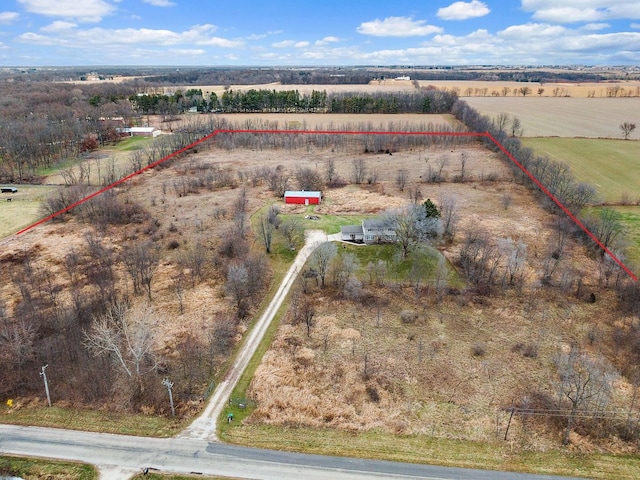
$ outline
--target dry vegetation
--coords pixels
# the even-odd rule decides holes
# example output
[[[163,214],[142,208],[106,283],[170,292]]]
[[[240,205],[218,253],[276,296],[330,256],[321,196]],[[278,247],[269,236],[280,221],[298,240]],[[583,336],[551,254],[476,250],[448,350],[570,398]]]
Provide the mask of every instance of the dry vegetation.
[[[116,259],[140,244],[151,245],[158,253],[158,263],[148,290],[135,291],[124,263],[113,264],[114,290],[141,305],[152,297],[157,335],[153,348],[162,375],[171,375],[181,416],[196,412],[209,379],[219,373],[232,345],[240,339],[261,295],[242,312],[227,284],[229,265],[264,248],[250,232],[242,250],[236,250],[238,219],[233,211],[244,188],[247,216],[278,200],[269,187],[266,172],[285,172],[294,180],[297,170],[308,169],[322,177],[329,162],[335,161],[336,188],[325,189],[325,202],[314,210],[318,215],[375,215],[418,199],[455,203],[458,223],[452,242],[437,242],[439,253],[460,278],[447,284],[431,263],[422,265],[416,252],[410,272],[393,275],[395,256],[389,257],[375,278],[364,263],[349,285],[337,283],[330,271],[327,289],[309,281],[299,297],[314,307],[313,322],[301,322],[290,306],[272,346],[258,370],[248,393],[258,404],[247,422],[286,426],[330,427],[357,432],[373,430],[482,441],[505,435],[511,408],[548,410],[563,404],[558,379],[557,359],[576,348],[605,365],[613,390],[605,411],[616,412],[616,421],[606,426],[592,418],[578,422],[571,432],[571,444],[578,450],[636,451],[633,437],[628,444],[620,440],[630,418],[637,435],[636,387],[628,362],[629,349],[635,351],[636,318],[621,312],[611,285],[621,280],[614,269],[558,224],[556,216],[541,207],[538,196],[513,180],[511,168],[477,143],[363,153],[362,146],[348,143],[342,148],[269,149],[260,147],[226,149],[223,137],[214,139],[215,147],[185,156],[135,178],[114,192],[123,214],[136,216],[136,222],[100,224],[88,211],[2,241],[1,261],[13,274],[0,279],[0,291],[8,317],[34,321],[37,311],[24,307],[32,298],[56,314],[51,324],[38,326],[39,335],[55,330],[60,344],[53,342],[43,354],[32,349],[17,352],[23,357],[2,359],[16,368],[27,369],[48,362],[56,386],[54,402],[167,414],[159,374],[153,373],[133,398],[121,375],[105,358],[85,374],[73,362],[90,363],[92,356],[76,347],[82,343],[82,328],[69,336],[67,321],[95,312],[72,312],[78,291],[101,302],[102,289],[84,270],[77,280],[68,272],[68,255],[78,251],[88,262],[95,253],[87,249],[88,238],[95,238]],[[561,442],[566,417],[516,414],[508,438],[525,449],[546,449]],[[462,251],[472,235],[483,237],[486,249],[495,252],[495,279],[463,279]],[[506,274],[508,244],[526,245],[526,261],[513,279]],[[206,253],[205,273],[198,275],[186,259],[201,245]],[[1,392],[5,395],[35,395],[41,387],[37,379]],[[73,352],[59,374],[49,355],[60,346]],[[362,185],[350,184],[355,161],[363,161],[368,172]],[[99,385],[90,384],[91,374],[111,367]],[[407,185],[401,190],[397,180],[399,170],[408,172]],[[303,215],[300,208],[282,208],[288,216]],[[214,343],[222,334],[228,337],[224,345]]]
[[[541,285],[551,244],[555,243],[554,216],[538,206],[530,191],[511,182],[509,171],[485,150],[473,149],[395,154],[391,157],[370,156],[369,165],[386,162],[376,185],[354,194],[351,189],[327,191],[327,202],[315,211],[350,215],[374,213],[381,203],[366,199],[383,196],[388,207],[408,202],[407,192],[400,192],[394,182],[396,168],[409,168],[415,181],[430,162],[437,163],[439,158],[449,157],[445,177],[452,178],[459,169],[459,154],[468,154],[471,180],[467,183],[418,184],[424,198],[456,197],[460,214],[460,234],[452,245],[441,245],[441,252],[456,264],[465,232],[479,229],[488,231],[495,242],[506,237],[527,245],[527,266],[521,287],[503,285],[487,296],[451,289],[443,293],[436,288],[433,271],[414,269],[411,281],[399,281],[389,273],[382,284],[371,282],[362,264],[359,294],[350,298],[341,287],[310,288],[315,312],[310,336],[305,321],[300,323],[290,309],[271,348],[256,373],[249,392],[259,406],[247,421],[285,426],[329,427],[353,431],[378,430],[406,434],[424,434],[437,437],[488,440],[505,434],[510,407],[550,408],[558,393],[556,358],[576,344],[597,357],[603,351],[613,364],[623,361],[611,339],[621,320],[614,295],[602,284],[598,260],[589,257],[588,249],[574,241],[549,287]],[[514,418],[509,436],[527,448],[547,448],[559,441],[564,418],[522,416]],[[618,376],[611,408],[621,413],[632,403],[632,384]],[[573,444],[585,448],[589,445],[621,451],[631,447],[615,447],[587,436],[590,426],[571,436]]]

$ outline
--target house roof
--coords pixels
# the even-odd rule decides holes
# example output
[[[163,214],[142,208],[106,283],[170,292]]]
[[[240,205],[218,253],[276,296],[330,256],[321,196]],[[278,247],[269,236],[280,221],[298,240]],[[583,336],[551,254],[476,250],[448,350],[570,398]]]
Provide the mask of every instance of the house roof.
[[[388,227],[387,223],[382,220],[378,219],[366,219],[368,220],[363,220],[362,225],[363,229],[381,229],[388,228]]]
[[[306,191],[302,190],[304,191],[286,191],[284,196],[287,197],[298,197],[317,198],[321,198],[321,192],[319,191]]]
[[[362,235],[363,231],[362,226],[358,225],[347,225],[341,227],[341,233],[343,234],[350,235],[354,234],[355,235]]]

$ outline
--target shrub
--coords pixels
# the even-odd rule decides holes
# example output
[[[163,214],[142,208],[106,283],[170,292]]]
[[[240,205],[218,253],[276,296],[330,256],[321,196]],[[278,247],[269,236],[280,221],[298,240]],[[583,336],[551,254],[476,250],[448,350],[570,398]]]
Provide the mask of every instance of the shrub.
[[[400,319],[403,324],[413,324],[417,322],[418,316],[417,312],[413,310],[404,310],[400,312]]]
[[[484,343],[482,342],[476,342],[472,347],[472,352],[473,356],[478,357],[482,357],[486,355],[486,347]]]

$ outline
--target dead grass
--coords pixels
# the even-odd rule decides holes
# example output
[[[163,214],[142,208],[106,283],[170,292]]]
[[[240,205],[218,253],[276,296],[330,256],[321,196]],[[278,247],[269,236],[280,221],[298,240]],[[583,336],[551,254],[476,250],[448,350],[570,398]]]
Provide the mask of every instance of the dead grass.
[[[461,219],[458,241],[441,249],[444,256],[454,259],[465,228],[484,228],[494,237],[521,240],[528,245],[526,288],[522,293],[512,290],[488,299],[454,294],[438,304],[428,289],[418,292],[387,277],[387,288],[374,291],[388,302],[381,311],[380,323],[372,305],[355,303],[323,291],[316,292],[317,321],[309,338],[301,325],[293,326],[286,316],[271,348],[266,353],[246,394],[259,402],[244,426],[225,430],[227,436],[238,441],[249,431],[298,428],[342,431],[361,439],[381,433],[380,457],[394,449],[388,445],[394,436],[451,441],[474,441],[489,445],[506,429],[506,408],[531,389],[547,389],[552,373],[551,358],[569,339],[584,339],[595,317],[599,319],[604,338],[614,319],[613,298],[596,288],[596,263],[575,243],[564,265],[584,271],[586,288],[597,291],[599,302],[591,305],[572,298],[570,292],[544,292],[538,283],[552,216],[540,208],[531,193],[510,181],[509,168],[484,149],[473,145],[452,150],[428,149],[385,154],[277,151],[205,151],[176,162],[173,166],[143,173],[119,190],[120,194],[142,204],[161,222],[156,240],[161,245],[175,238],[183,249],[200,241],[213,248],[211,231],[224,231],[232,219],[215,217],[216,208],[232,204],[239,190],[231,187],[181,196],[172,187],[172,181],[181,175],[180,169],[194,158],[230,171],[237,180],[237,171],[249,171],[259,166],[282,167],[292,173],[300,165],[321,171],[329,158],[335,159],[340,177],[349,178],[354,159],[364,159],[369,169],[379,172],[376,184],[326,190],[324,203],[315,211],[328,215],[370,215],[409,202],[407,190],[401,193],[394,181],[399,168],[410,171],[410,188],[419,188],[424,198],[441,199],[448,195],[456,200]],[[230,308],[219,278],[188,291],[185,314],[180,315],[170,289],[170,277],[176,273],[176,251],[164,250],[162,264],[153,286],[158,310],[168,319],[163,330],[169,351],[183,333],[203,330],[217,312]],[[85,228],[72,222],[42,225],[21,237],[3,240],[3,264],[27,255],[55,270],[68,249],[81,244]],[[552,430],[523,424],[515,418],[510,431],[510,448],[517,452],[552,449],[559,442]],[[466,156],[469,183],[425,183],[427,169],[442,167],[442,173],[449,180],[460,173],[462,153]],[[250,211],[255,212],[275,199],[264,184],[248,186]],[[143,235],[133,226],[109,231],[106,240],[118,250],[123,240]],[[414,324],[402,324],[398,314],[409,307],[419,314]],[[537,346],[537,356],[528,358],[513,348],[518,344]],[[16,302],[19,295],[10,284],[3,285],[2,296]],[[609,448],[580,438],[584,449]],[[506,192],[514,201],[506,210],[501,201]],[[288,215],[303,215],[305,210],[286,208]],[[474,345],[482,343],[483,355],[474,355]],[[469,464],[477,464],[479,452],[470,454]],[[622,406],[627,399],[622,393],[618,400]],[[458,465],[467,461],[463,453]]]

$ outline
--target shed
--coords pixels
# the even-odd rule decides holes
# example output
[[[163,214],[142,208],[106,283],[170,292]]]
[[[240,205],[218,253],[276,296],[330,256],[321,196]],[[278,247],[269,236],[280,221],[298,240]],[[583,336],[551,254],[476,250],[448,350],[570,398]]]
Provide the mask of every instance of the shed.
[[[315,205],[320,204],[322,196],[320,191],[286,191],[284,195],[285,203],[288,204],[292,204]]]

